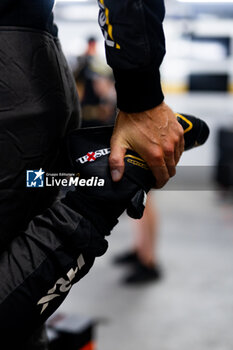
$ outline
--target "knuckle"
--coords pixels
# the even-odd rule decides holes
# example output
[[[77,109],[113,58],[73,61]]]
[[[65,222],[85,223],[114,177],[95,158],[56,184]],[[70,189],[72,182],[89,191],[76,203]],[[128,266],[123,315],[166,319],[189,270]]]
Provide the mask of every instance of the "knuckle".
[[[160,163],[163,159],[164,157],[163,158],[163,153],[162,149],[157,149],[159,150],[155,150],[152,154],[152,156],[153,160]]]
[[[179,133],[180,138],[183,138],[184,136],[184,130],[181,126]]]
[[[120,158],[115,155],[110,154],[109,159],[109,161],[112,166],[116,166],[121,164],[122,162]]]
[[[109,160],[112,164],[113,163],[117,161],[117,158],[112,152],[109,156]]]
[[[177,135],[175,135],[173,139],[174,145],[177,145],[180,141],[181,138]]]
[[[177,128],[176,128],[178,132],[182,132],[183,134],[183,128],[181,124],[176,120],[176,124]]]
[[[177,122],[177,127],[175,131],[175,133],[179,139],[180,138],[183,137],[184,133],[184,129],[183,128],[180,124],[180,123]]]
[[[164,152],[166,156],[172,156],[174,153],[174,146],[171,144],[167,144],[164,148]]]
[[[147,163],[149,167],[153,167],[162,166],[164,163],[164,159],[163,152],[153,152],[150,154],[150,158],[147,161]]]
[[[183,135],[184,134],[184,130],[181,124],[179,122],[178,124],[180,133]]]

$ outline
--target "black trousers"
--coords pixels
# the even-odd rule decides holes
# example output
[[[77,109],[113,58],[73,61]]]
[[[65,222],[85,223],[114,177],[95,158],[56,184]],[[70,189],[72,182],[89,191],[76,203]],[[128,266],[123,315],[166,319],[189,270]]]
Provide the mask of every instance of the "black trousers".
[[[72,285],[85,275],[93,264],[95,256],[103,254],[107,250],[106,242],[93,227],[90,222],[63,203],[61,199],[56,200],[57,190],[45,188],[26,188],[26,170],[42,169],[49,172],[67,171],[65,141],[68,134],[79,125],[79,105],[75,85],[60,47],[58,39],[45,32],[31,29],[8,27],[0,27],[0,198],[0,278],[1,282],[0,297],[0,334],[2,343],[8,344],[8,350],[15,347],[24,349],[28,348],[26,342],[63,301]],[[32,344],[28,347],[33,350]]]
[[[52,203],[57,193],[57,190],[47,188],[38,190],[26,188],[26,170],[39,169],[50,172],[57,171],[66,167],[65,160],[66,159],[64,141],[68,133],[79,126],[79,102],[74,82],[61,49],[58,39],[45,32],[12,27],[6,28],[0,26],[0,165],[0,249],[4,250],[6,246],[21,230],[26,228],[31,218],[40,213]]]

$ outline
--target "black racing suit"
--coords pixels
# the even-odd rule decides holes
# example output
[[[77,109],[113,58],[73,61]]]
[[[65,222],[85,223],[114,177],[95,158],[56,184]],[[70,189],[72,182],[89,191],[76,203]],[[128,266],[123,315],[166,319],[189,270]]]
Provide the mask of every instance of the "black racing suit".
[[[99,23],[102,28],[105,39],[106,56],[108,64],[112,67],[116,82],[117,100],[118,108],[127,112],[138,112],[150,109],[161,103],[163,99],[163,94],[161,90],[159,68],[165,53],[165,43],[162,23],[165,12],[164,4],[163,0],[98,0],[100,8],[99,17]]]
[[[1,0],[0,5],[0,185],[0,278],[1,282],[0,299],[0,333],[2,344],[8,344],[9,349],[26,341],[31,335],[57,308],[65,298],[72,285],[85,275],[93,265],[95,257],[104,254],[107,248],[107,243],[90,221],[65,204],[61,199],[55,200],[57,190],[26,188],[26,170],[42,168],[46,172],[66,170],[64,144],[67,134],[79,125],[79,106],[74,83],[61,50],[52,14],[53,0]],[[105,37],[107,61],[114,71],[119,109],[129,112],[136,112],[152,108],[162,102],[163,96],[160,85],[159,67],[165,51],[162,24],[164,13],[164,5],[162,0],[99,0],[100,12],[99,21]]]

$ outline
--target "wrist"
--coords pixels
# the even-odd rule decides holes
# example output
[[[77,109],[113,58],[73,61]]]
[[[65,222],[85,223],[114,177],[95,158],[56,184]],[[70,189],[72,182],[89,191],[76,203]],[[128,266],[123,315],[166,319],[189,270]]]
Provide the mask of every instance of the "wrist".
[[[115,69],[113,70],[115,78],[116,83],[117,101],[117,105],[119,109],[125,112],[130,113],[135,113],[140,112],[151,109],[161,104],[164,99],[160,81],[160,75],[159,71],[154,68],[150,67],[142,71],[136,70],[123,70]]]

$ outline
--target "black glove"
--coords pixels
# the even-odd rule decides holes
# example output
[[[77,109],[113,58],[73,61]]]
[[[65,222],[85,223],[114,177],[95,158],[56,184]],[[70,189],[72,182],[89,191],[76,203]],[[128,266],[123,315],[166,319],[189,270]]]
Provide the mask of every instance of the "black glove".
[[[68,143],[70,157],[70,161],[75,172],[79,174],[80,178],[79,183],[74,192],[70,192],[65,199],[69,205],[93,222],[93,223],[103,235],[108,235],[112,229],[118,222],[118,218],[126,209],[129,216],[138,219],[142,217],[145,206],[146,195],[155,184],[155,179],[144,160],[136,153],[132,151],[127,151],[125,158],[125,171],[122,179],[117,183],[112,181],[108,161],[108,157],[110,153],[110,141],[113,130],[113,126],[108,127],[101,127],[89,128],[77,130],[70,135]],[[208,126],[202,120],[186,115],[176,114],[177,119],[184,128],[185,150],[202,144],[208,139],[209,132]]]

